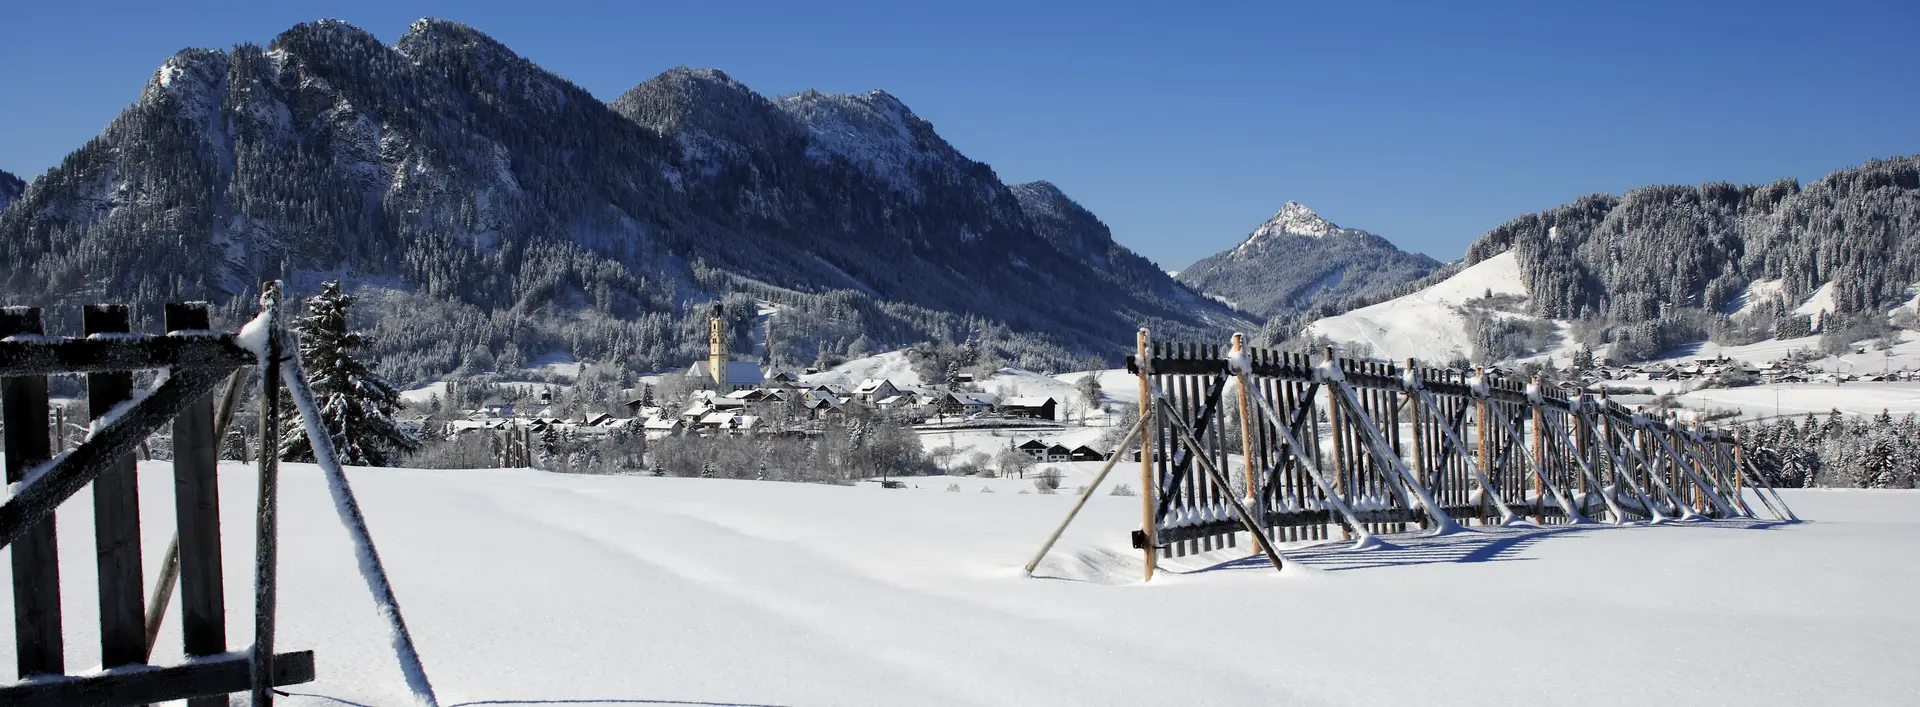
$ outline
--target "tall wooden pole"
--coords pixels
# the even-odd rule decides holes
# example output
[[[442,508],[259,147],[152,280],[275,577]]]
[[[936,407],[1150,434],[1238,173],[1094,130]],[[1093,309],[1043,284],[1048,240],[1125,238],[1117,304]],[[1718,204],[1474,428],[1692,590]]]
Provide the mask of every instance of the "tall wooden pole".
[[[1138,330],[1137,339],[1136,366],[1138,377],[1140,434],[1139,443],[1141,468],[1142,532],[1144,539],[1144,582],[1152,579],[1157,566],[1157,544],[1155,536],[1155,514],[1157,487],[1154,471],[1154,453],[1153,442],[1156,428],[1152,420],[1154,414],[1151,384],[1150,332],[1144,327]]]
[[[1249,396],[1256,394],[1249,382],[1250,378],[1248,371],[1251,366],[1250,354],[1245,347],[1245,337],[1243,333],[1235,333],[1232,338],[1231,360],[1244,362],[1245,366],[1236,371],[1238,387],[1238,411],[1241,428],[1242,449],[1246,482],[1246,497],[1250,499],[1260,498],[1257,466],[1253,450],[1253,437],[1257,424],[1251,419]]]
[[[1545,438],[1542,431],[1544,425],[1543,406],[1545,391],[1541,388],[1542,378],[1536,374],[1532,381],[1535,390],[1541,397],[1528,399],[1531,410],[1531,423],[1532,449],[1535,473],[1534,484],[1535,499],[1534,504],[1534,515],[1536,524],[1544,524],[1545,477],[1549,471],[1546,462]],[[1574,519],[1568,518],[1569,523]]]
[[[264,285],[261,300],[262,312],[267,318],[265,347],[262,371],[259,429],[258,491],[255,581],[255,635],[251,654],[252,704],[256,707],[271,707],[275,695],[272,689],[274,668],[273,644],[276,630],[277,580],[277,487],[279,442],[282,342],[277,313],[280,296],[280,282],[272,281]]]
[[[1496,478],[1498,470],[1493,469],[1493,449],[1490,443],[1491,427],[1489,420],[1492,410],[1489,397],[1475,390],[1476,408],[1475,420],[1476,424],[1477,449],[1479,467],[1489,479]],[[1480,505],[1482,526],[1488,524],[1488,502],[1484,499]],[[1476,375],[1480,385],[1486,385],[1486,374],[1484,368],[1476,368]],[[1495,490],[1490,488],[1482,490],[1489,494],[1495,494]]]

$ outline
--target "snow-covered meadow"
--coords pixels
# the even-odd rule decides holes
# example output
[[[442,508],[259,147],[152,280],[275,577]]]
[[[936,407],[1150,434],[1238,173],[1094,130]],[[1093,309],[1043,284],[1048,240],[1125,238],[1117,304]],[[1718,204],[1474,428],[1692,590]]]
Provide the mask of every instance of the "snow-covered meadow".
[[[1279,575],[1235,549],[1178,561],[1147,585],[1126,534],[1137,526],[1140,499],[1097,495],[1033,579],[1018,570],[1073,501],[1072,496],[945,491],[945,479],[919,478],[908,490],[697,479],[569,476],[521,470],[349,470],[442,704],[774,705],[1555,704],[1902,705],[1920,703],[1920,675],[1911,668],[1920,640],[1920,492],[1792,490],[1785,495],[1806,522],[1479,530],[1439,539],[1389,535],[1387,548],[1354,552],[1337,543],[1286,548],[1290,568]],[[319,679],[290,689],[294,705],[403,705],[408,695],[316,467],[291,463],[283,468],[280,648],[316,650]],[[70,668],[83,671],[96,657],[90,503],[78,496],[59,511]],[[221,467],[231,646],[249,642],[252,470],[231,462]],[[171,473],[166,463],[140,465],[149,576],[171,530]],[[168,617],[155,662],[178,661],[178,617]],[[0,663],[12,663],[12,642],[0,642]]]

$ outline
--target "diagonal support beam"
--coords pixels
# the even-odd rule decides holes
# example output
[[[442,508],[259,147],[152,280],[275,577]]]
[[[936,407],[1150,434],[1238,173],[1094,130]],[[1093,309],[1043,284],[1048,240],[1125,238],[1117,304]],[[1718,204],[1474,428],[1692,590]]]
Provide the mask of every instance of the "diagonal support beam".
[[[1159,502],[1154,518],[1156,522],[1165,518],[1178,496],[1181,483],[1192,470],[1193,460],[1197,457],[1204,457],[1205,453],[1195,448],[1173,458],[1174,468],[1167,481],[1167,486],[1159,491]],[[1198,435],[1204,435],[1215,415],[1215,411],[1222,399],[1227,377],[1223,374],[1213,379],[1199,414],[1199,423],[1194,431]],[[1163,412],[1168,415],[1168,420],[1172,422],[1180,419],[1156,392],[1153,397],[1163,403]]]
[[[1409,491],[1418,498],[1420,504],[1436,525],[1435,536],[1460,531],[1460,527],[1433,499],[1428,491],[1416,479],[1400,457],[1392,452],[1384,437],[1370,420],[1360,414],[1357,398],[1349,385],[1343,379],[1328,382],[1333,392],[1342,397],[1346,404],[1342,406],[1356,426],[1363,431],[1375,458],[1386,465],[1393,474],[1397,475],[1400,483],[1395,485],[1401,492],[1403,505],[1411,506],[1406,496]]]
[[[1624,439],[1621,445],[1647,472],[1648,476],[1665,496],[1672,510],[1678,511],[1680,521],[1694,520],[1703,518],[1688,504],[1684,503],[1662,478],[1655,466],[1638,448],[1631,439]]]
[[[1220,490],[1228,505],[1270,563],[1277,570],[1283,570],[1283,562],[1277,551],[1272,547],[1258,523],[1234,495],[1229,482],[1204,451],[1202,447],[1183,423],[1174,415],[1170,406],[1162,398],[1161,405],[1171,422],[1170,429],[1178,434],[1177,439],[1190,450],[1194,458],[1198,459],[1202,468],[1212,483]]]
[[[1453,448],[1457,450],[1471,471],[1474,479],[1486,498],[1490,499],[1500,513],[1502,525],[1514,522],[1516,516],[1500,497],[1499,491],[1491,482],[1452,427],[1442,426],[1444,440]],[[1421,398],[1421,402],[1437,415],[1445,415],[1433,398],[1430,392],[1424,389],[1416,389],[1415,393]]]
[[[28,529],[52,513],[56,507],[110,467],[117,458],[132,453],[142,441],[168,422],[183,407],[212,393],[233,371],[233,367],[192,369],[173,372],[167,380],[104,427],[96,430],[84,444],[29,472],[20,489],[0,507],[0,547],[8,546]]]
[[[1538,482],[1552,494],[1556,503],[1571,520],[1576,523],[1593,522],[1577,510],[1559,487],[1547,479],[1542,471],[1533,460],[1522,454],[1522,466],[1528,470]],[[1512,439],[1520,439],[1522,435],[1515,425],[1503,416],[1495,416]]]
[[[1652,437],[1658,442],[1672,460],[1697,488],[1701,490],[1720,513],[1725,517],[1732,517],[1741,515],[1707,482],[1695,471],[1695,460],[1683,449],[1678,448],[1667,440],[1665,435],[1656,434]]]
[[[1287,450],[1265,475],[1269,488],[1279,484],[1279,475],[1287,469],[1296,466],[1303,468],[1309,465],[1296,440],[1301,434],[1308,417],[1314,410],[1313,401],[1319,389],[1319,383],[1310,384],[1300,401],[1299,407],[1284,432]],[[1270,421],[1280,419],[1271,413],[1272,407],[1264,401],[1264,396],[1254,395],[1257,414],[1257,424],[1274,424]],[[1255,497],[1264,498],[1263,494]]]
[[[1583,454],[1570,454],[1578,463],[1588,481],[1598,490],[1616,520],[1615,525],[1626,523],[1626,517],[1611,487],[1601,483],[1599,476]],[[1550,415],[1547,419],[1548,426],[1557,433],[1557,441],[1563,451],[1577,447],[1570,430],[1565,426],[1564,421]]]
[[[1307,471],[1310,478],[1321,491],[1327,503],[1340,513],[1350,529],[1361,535],[1360,539],[1363,543],[1369,535],[1354,513],[1339,496],[1324,476],[1321,469],[1303,454],[1306,448],[1293,429],[1276,425],[1280,419],[1264,396],[1254,396],[1269,425],[1274,426],[1287,442],[1288,454],[1294,457],[1300,466]],[[1310,403],[1301,409],[1303,413],[1312,409]]]

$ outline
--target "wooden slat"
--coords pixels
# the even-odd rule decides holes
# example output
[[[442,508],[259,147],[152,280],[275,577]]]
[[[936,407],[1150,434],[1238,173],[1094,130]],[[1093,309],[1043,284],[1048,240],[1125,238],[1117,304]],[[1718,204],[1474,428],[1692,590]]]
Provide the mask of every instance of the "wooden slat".
[[[137,471],[133,454],[129,452],[107,459],[92,484],[93,491],[102,665],[109,668],[146,662],[148,653],[146,642]],[[87,378],[89,418],[96,421],[132,396],[133,382],[130,372],[88,373]],[[131,331],[130,315],[126,305],[96,304],[82,308],[84,334],[119,334]]]
[[[242,652],[166,668],[133,668],[82,677],[62,677],[0,687],[0,703],[12,707],[62,707],[76,705],[99,707],[117,707],[179,700],[195,696],[216,695],[246,691],[251,680],[248,656]],[[272,685],[283,686],[312,682],[315,676],[314,657],[310,650],[280,654],[275,657]],[[225,697],[212,698],[224,701]]]
[[[254,356],[236,344],[230,333],[208,332],[168,336],[138,335],[103,338],[40,337],[11,339],[0,337],[0,376],[49,375],[59,373],[93,373],[170,368],[214,368],[227,370],[253,362]]]
[[[17,530],[0,545],[11,545],[17,666],[20,677],[64,673],[64,652],[57,544],[51,505],[39,516],[17,523]],[[5,471],[7,483],[21,482],[28,468],[49,458],[47,380],[42,376],[7,377],[0,381],[0,415],[4,416]],[[0,310],[0,336],[43,333],[39,308],[8,307]]]
[[[65,454],[35,482],[28,484],[0,507],[0,546],[8,546],[21,539],[35,524],[52,517],[55,508],[91,481],[115,459],[134,450],[144,439],[167,422],[180,407],[209,393],[224,380],[230,371],[218,369],[194,369],[175,373],[157,390],[102,430],[97,430],[92,440]],[[39,444],[45,445],[46,435],[38,433]],[[11,453],[8,460],[10,470],[14,462]]]
[[[216,418],[211,394],[186,405],[174,418],[173,431],[176,524],[179,552],[179,574],[184,655],[191,657],[217,655],[227,651],[217,472],[220,425]],[[167,305],[166,324],[168,331],[210,329],[210,318],[206,306]],[[226,704],[226,697],[201,697],[189,701],[190,707],[216,707]],[[232,395],[223,412],[230,419],[238,395]],[[235,394],[239,387],[230,379],[227,392]],[[244,380],[244,371],[235,371],[234,377]]]

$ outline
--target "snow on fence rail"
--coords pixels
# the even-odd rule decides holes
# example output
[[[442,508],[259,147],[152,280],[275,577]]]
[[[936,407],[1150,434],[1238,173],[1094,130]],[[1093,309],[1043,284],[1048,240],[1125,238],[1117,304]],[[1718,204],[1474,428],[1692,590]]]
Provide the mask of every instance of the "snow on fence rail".
[[[0,308],[0,415],[4,416],[6,492],[0,503],[0,546],[11,550],[19,681],[0,685],[0,705],[136,705],[183,699],[192,707],[227,705],[229,693],[251,691],[253,705],[271,705],[275,687],[314,680],[313,652],[273,653],[277,592],[277,497],[275,437],[281,427],[278,384],[284,376],[297,401],[311,399],[298,375],[282,375],[284,336],[277,317],[279,282],[263,285],[261,315],[238,333],[212,331],[206,303],[166,304],[166,335],[133,334],[125,305],[90,305],[84,309],[82,337],[46,336],[39,308]],[[255,643],[251,650],[228,650],[216,469],[219,445],[254,365],[262,366],[260,483],[255,544]],[[94,489],[102,670],[79,676],[67,674],[61,615],[61,590],[54,513],[57,507],[90,483]],[[174,452],[176,535],[161,564],[151,600],[145,598],[134,449],[170,421]],[[84,443],[53,455],[48,425],[47,375],[86,374],[92,425]],[[185,664],[161,667],[147,664],[157,632],[178,581]],[[415,654],[400,656],[418,703],[435,704]],[[390,591],[376,598],[402,643],[405,630]],[[154,389],[134,392],[132,371],[161,370]],[[368,557],[373,550],[362,523],[348,528]],[[350,506],[352,497],[335,465],[338,492]],[[385,584],[375,556],[369,583]]]
[[[1753,517],[1742,487],[1760,480],[1732,435],[1642,415],[1600,396],[1477,371],[1469,373],[1338,358],[1330,348],[1320,357],[1247,347],[1239,334],[1230,345],[1152,342],[1143,328],[1127,370],[1139,377],[1143,434],[1123,452],[1142,467],[1143,527],[1132,535],[1134,547],[1144,551],[1149,580],[1158,559],[1233,547],[1244,531],[1278,564],[1266,541],[1302,541],[1340,536],[1366,543],[1372,535],[1420,528],[1445,533],[1467,524],[1623,522]],[[1753,491],[1773,516],[1790,521],[1792,512],[1764,484]]]

